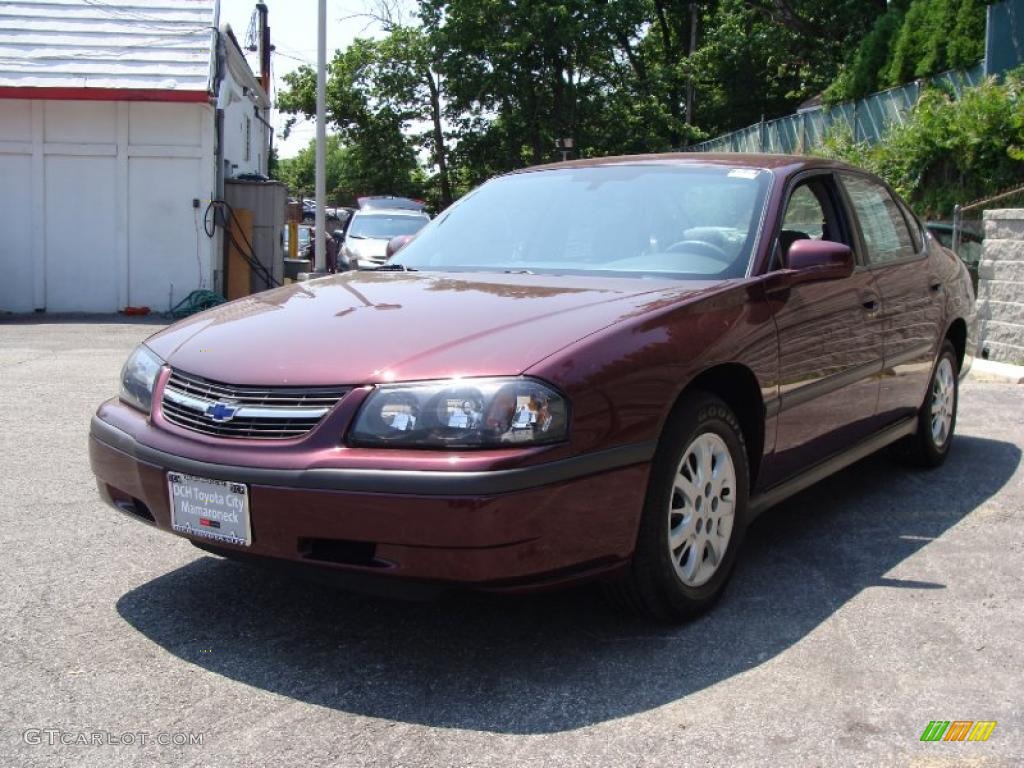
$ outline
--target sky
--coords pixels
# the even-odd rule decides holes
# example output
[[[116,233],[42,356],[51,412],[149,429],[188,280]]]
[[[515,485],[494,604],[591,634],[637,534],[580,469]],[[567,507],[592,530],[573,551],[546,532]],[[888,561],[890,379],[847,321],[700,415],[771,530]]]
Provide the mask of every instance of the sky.
[[[271,32],[271,44],[276,47],[271,60],[273,91],[284,87],[282,76],[306,63],[315,66],[317,53],[317,0],[264,0],[268,7],[268,22]],[[378,27],[368,19],[356,17],[367,9],[371,0],[327,0],[327,57],[329,62],[335,49],[344,49],[356,36],[371,37],[379,33]],[[282,135],[288,116],[275,111],[271,121],[275,128],[274,143],[281,157],[292,157],[315,136],[315,121],[300,118],[287,139],[282,141]],[[231,25],[236,37],[243,46],[256,0],[221,0],[220,21]],[[258,74],[259,62],[257,53],[246,53],[252,71]],[[272,101],[277,101],[272,91]]]

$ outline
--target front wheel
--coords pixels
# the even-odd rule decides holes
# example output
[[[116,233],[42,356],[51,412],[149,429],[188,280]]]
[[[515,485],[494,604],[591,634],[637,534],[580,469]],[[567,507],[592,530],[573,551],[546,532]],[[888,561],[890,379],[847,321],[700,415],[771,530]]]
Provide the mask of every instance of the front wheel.
[[[610,595],[651,619],[673,623],[687,619],[709,608],[721,594],[733,570],[746,527],[749,472],[742,431],[734,414],[722,400],[709,394],[695,393],[684,401],[671,418],[656,452],[631,569],[622,579],[609,586]]]

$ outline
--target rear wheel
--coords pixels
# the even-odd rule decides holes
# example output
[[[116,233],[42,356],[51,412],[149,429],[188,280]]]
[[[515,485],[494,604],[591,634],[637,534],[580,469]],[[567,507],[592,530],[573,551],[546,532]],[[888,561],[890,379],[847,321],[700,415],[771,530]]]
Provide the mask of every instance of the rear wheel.
[[[958,367],[955,349],[949,340],[945,340],[934,367],[925,400],[918,414],[918,426],[916,434],[906,439],[903,445],[905,457],[913,464],[924,467],[937,467],[945,461],[950,449],[955,428],[958,403]]]
[[[746,526],[748,486],[748,464],[741,428],[733,412],[717,397],[697,392],[682,403],[667,426],[654,460],[633,562],[627,575],[609,587],[612,596],[644,615],[665,622],[680,622],[707,609],[718,599],[733,570]]]

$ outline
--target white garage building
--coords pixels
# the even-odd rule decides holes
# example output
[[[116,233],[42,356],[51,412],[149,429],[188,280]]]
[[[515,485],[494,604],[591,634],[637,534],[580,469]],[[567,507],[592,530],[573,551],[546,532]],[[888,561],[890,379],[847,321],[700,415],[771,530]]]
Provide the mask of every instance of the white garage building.
[[[266,174],[271,132],[267,121],[270,104],[260,81],[253,75],[231,30],[219,27],[219,4],[213,0],[164,0],[88,3],[77,0],[13,0],[0,6],[0,312],[113,312],[132,305],[164,311],[196,288],[219,289],[222,266],[220,229],[212,239],[205,234],[203,217],[209,200],[223,197],[224,179],[241,174]]]

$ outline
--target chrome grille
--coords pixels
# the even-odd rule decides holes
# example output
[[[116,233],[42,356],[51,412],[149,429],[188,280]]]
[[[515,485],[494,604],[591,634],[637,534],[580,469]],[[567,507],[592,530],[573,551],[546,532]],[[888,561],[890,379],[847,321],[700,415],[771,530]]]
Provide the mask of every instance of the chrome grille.
[[[163,416],[169,422],[184,428],[209,435],[234,438],[283,439],[298,437],[310,431],[339,400],[351,390],[347,387],[305,387],[299,388],[238,386],[216,382],[173,369],[165,386],[162,401]]]

